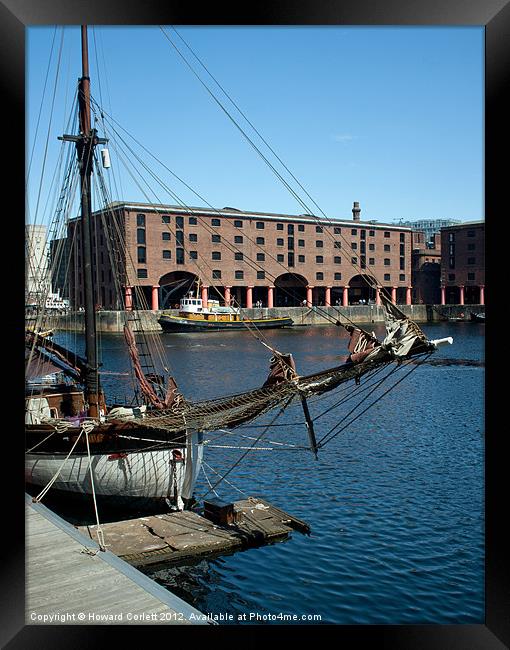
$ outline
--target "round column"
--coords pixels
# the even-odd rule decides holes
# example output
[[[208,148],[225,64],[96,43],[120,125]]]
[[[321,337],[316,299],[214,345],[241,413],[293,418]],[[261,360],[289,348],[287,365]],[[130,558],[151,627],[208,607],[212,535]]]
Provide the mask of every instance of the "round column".
[[[393,286],[392,285],[391,292],[391,300],[394,305],[396,305],[397,297],[396,298],[397,287]]]
[[[413,287],[409,286],[407,287],[406,288],[406,305],[411,305],[412,303],[412,288]]]
[[[325,291],[325,305],[326,307],[330,307],[331,305],[331,286],[326,286]]]
[[[346,307],[347,306],[349,305],[348,298],[348,287],[344,286],[343,288],[342,295],[342,306]]]
[[[230,305],[231,297],[230,292],[231,286],[225,286],[224,289],[224,301],[226,306],[228,306]]]
[[[459,303],[460,305],[464,305],[464,285],[459,285]]]
[[[201,289],[201,293],[202,305],[203,309],[206,309],[208,304],[208,291],[209,287],[207,286],[202,285]]]
[[[132,287],[130,286],[126,286],[125,289],[125,310],[127,311],[131,311],[132,309]]]
[[[441,286],[441,305],[445,305],[446,303],[446,296],[445,287],[443,286]]]
[[[246,304],[247,308],[251,309],[253,306],[253,286],[247,286],[246,291]]]
[[[484,305],[485,304],[484,299],[484,285],[480,285],[479,289],[480,291],[480,296],[479,301],[480,299],[480,305]]]
[[[159,285],[153,285],[152,288],[152,294],[151,296],[152,300],[151,309],[156,312],[159,308]]]
[[[275,286],[271,285],[267,287],[267,300],[268,308],[273,308],[273,301],[274,295],[273,290],[274,292],[274,287]]]
[[[381,305],[380,291],[381,287],[380,286],[376,286],[376,305],[379,306]]]
[[[313,305],[313,286],[307,286],[306,289],[306,297],[307,307],[312,307]]]

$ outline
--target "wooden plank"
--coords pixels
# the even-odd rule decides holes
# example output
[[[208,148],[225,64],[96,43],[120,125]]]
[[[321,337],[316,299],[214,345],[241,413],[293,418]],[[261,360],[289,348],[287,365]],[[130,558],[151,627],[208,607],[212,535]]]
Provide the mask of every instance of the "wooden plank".
[[[168,545],[165,541],[158,536],[152,533],[148,526],[146,521],[134,520],[129,521],[108,523],[101,526],[106,547],[112,552],[119,556],[131,553],[151,551],[161,549]],[[78,530],[86,529],[89,535],[98,542],[97,526],[88,526],[86,527],[78,527]]]
[[[201,613],[140,573],[108,551],[100,551],[93,540],[82,535],[71,526],[42,506],[36,513],[27,503],[26,620],[26,624],[74,624],[139,624],[145,622],[139,619],[127,620],[127,613],[141,616],[149,612],[163,612],[167,617],[163,620],[155,620],[150,623],[193,623],[200,622]],[[69,618],[65,621],[54,618],[56,613],[77,617],[80,612],[86,613],[86,620]],[[98,620],[97,615],[106,614],[121,617],[117,620]],[[53,620],[33,619],[34,614],[39,617],[52,614]],[[88,540],[93,553],[88,552]],[[189,619],[192,612],[196,620]],[[169,606],[170,601],[178,607]],[[32,537],[32,531],[38,532]]]
[[[239,528],[246,530],[247,533],[256,537],[262,534],[269,538],[284,536],[288,535],[292,530],[291,528],[274,519],[258,520],[253,517],[251,513],[245,512],[243,515],[243,521],[238,524]]]
[[[272,513],[282,518],[282,521],[288,521],[290,526],[295,529],[303,533],[308,534],[311,530],[309,525],[305,522],[293,516],[274,506],[261,498],[257,498],[258,502],[269,507]]]

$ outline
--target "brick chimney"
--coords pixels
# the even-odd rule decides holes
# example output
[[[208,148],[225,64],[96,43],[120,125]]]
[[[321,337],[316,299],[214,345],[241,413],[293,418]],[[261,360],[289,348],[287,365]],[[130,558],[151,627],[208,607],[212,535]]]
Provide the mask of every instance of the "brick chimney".
[[[354,201],[352,210],[353,216],[353,220],[356,221],[360,221],[360,215],[361,211],[359,207],[359,202],[355,202]]]

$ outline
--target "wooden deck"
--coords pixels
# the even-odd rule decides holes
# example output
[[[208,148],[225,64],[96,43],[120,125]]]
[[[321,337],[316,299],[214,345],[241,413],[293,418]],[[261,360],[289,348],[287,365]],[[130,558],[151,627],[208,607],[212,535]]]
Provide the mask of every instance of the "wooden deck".
[[[106,546],[113,553],[127,562],[136,566],[161,563],[180,563],[209,555],[217,555],[269,543],[287,537],[294,529],[307,534],[310,530],[308,525],[259,498],[250,497],[234,503],[235,523],[227,525],[215,524],[194,512],[188,511],[142,517],[137,519],[101,524]],[[97,540],[97,526],[78,526],[78,530],[89,536],[93,540]]]
[[[86,625],[109,624],[207,624],[206,617],[198,611],[109,551],[100,551],[96,542],[56,515],[42,504],[33,502],[27,494],[26,501],[26,624]]]

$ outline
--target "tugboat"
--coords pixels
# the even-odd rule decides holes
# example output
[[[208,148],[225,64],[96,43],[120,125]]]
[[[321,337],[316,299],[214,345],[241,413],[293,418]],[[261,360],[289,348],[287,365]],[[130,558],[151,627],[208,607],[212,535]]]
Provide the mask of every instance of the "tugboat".
[[[239,330],[245,328],[263,329],[288,327],[293,325],[293,320],[289,317],[271,317],[255,319],[242,318],[240,309],[230,305],[220,306],[220,301],[209,299],[204,306],[202,299],[190,292],[180,300],[180,307],[178,316],[163,312],[157,320],[164,332],[174,333],[191,332]]]

